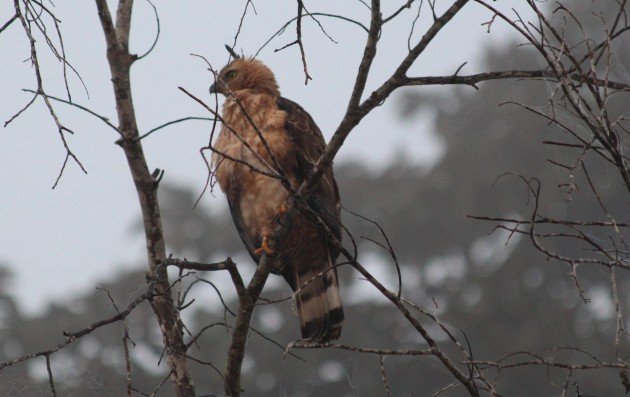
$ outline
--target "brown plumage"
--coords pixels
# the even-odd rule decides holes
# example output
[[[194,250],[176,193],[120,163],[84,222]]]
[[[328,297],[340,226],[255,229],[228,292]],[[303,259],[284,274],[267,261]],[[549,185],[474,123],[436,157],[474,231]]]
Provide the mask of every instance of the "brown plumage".
[[[335,260],[339,253],[330,246],[325,235],[310,217],[291,209],[292,196],[279,180],[254,171],[242,162],[252,165],[257,170],[270,171],[265,164],[273,165],[273,160],[246,114],[250,117],[260,132],[294,188],[299,187],[325,149],[325,142],[321,132],[311,117],[301,106],[281,96],[273,72],[261,62],[251,58],[237,58],[223,68],[211,90],[226,95],[223,111],[224,125],[214,145],[213,163],[218,183],[226,195],[235,225],[248,251],[256,262],[266,252],[268,265],[272,272],[282,275],[296,293],[295,298],[303,339],[322,341],[336,339],[340,335],[343,318]],[[308,203],[340,241],[340,200],[332,168],[321,179]]]

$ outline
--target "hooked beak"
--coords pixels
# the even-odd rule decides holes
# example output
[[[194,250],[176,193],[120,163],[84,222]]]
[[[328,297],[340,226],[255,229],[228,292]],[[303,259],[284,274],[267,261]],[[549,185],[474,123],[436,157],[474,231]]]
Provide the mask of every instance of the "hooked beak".
[[[221,94],[226,95],[223,88],[223,85],[221,84],[217,81],[216,81],[210,86],[209,90],[210,94]]]

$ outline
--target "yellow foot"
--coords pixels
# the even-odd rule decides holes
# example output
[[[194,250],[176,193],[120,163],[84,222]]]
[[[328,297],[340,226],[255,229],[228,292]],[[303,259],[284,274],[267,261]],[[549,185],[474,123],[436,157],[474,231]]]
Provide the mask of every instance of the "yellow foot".
[[[256,249],[254,252],[258,255],[267,254],[265,255],[270,256],[274,254],[274,250],[269,246],[269,236],[264,234],[262,243],[260,248]]]

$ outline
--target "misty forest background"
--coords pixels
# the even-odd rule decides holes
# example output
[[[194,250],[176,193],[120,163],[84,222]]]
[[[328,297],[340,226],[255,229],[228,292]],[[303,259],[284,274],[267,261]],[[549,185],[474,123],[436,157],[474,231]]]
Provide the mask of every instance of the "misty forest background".
[[[541,212],[549,216],[588,220],[602,219],[604,213],[580,191],[588,189],[584,181],[547,161],[572,162],[577,154],[571,150],[540,143],[562,137],[542,119],[514,105],[498,105],[507,100],[544,107],[552,85],[546,82],[495,81],[481,84],[479,92],[471,88],[408,89],[392,98],[400,117],[408,120],[410,131],[418,118],[433,114],[435,130],[444,145],[444,156],[430,168],[419,168],[401,161],[380,172],[369,171],[363,164],[342,164],[335,168],[344,207],[378,221],[387,232],[403,269],[404,295],[431,310],[454,329],[464,331],[475,359],[497,359],[513,351],[527,351],[569,360],[580,352],[554,352],[553,346],[577,346],[602,357],[613,357],[614,310],[605,269],[581,267],[578,272],[589,303],[583,302],[564,264],[549,261],[532,247],[528,237],[495,230],[492,223],[471,219],[467,215],[530,217],[532,206],[525,184],[515,176],[499,176],[507,171],[542,180]],[[304,361],[283,354],[283,348],[253,333],[248,344],[243,371],[247,396],[384,396],[377,356],[330,350],[295,350]],[[52,302],[40,316],[22,316],[19,303],[8,293],[12,274],[0,269],[0,362],[22,354],[46,349],[63,340],[63,330],[74,331],[115,312],[105,292],[93,289],[61,302]],[[241,268],[253,267],[227,214],[192,207],[201,187],[163,183],[160,193],[169,252],[176,257],[208,262],[232,255]],[[99,330],[55,355],[52,360],[60,396],[123,396],[125,371],[120,322]],[[349,267],[340,267],[346,321],[340,342],[358,346],[396,348],[422,348],[422,342],[398,313]],[[133,385],[150,393],[167,375],[166,362],[157,365],[161,352],[161,337],[150,306],[145,301],[128,319],[131,337],[136,345],[132,352]],[[393,396],[428,396],[449,383],[450,376],[432,357],[386,357],[385,364]],[[560,395],[566,374],[555,369],[524,367],[501,372],[497,389],[509,397]],[[46,369],[42,359],[3,369],[0,373],[0,396],[48,395]],[[395,267],[381,248],[358,236],[380,237],[377,228],[345,211],[344,222],[358,241],[360,255],[389,286],[396,286]],[[290,300],[276,304],[259,306],[254,316],[254,327],[284,346],[300,335]],[[232,320],[209,283],[198,282],[191,294],[197,301],[183,312],[186,325],[194,333],[207,324]],[[621,396],[625,394],[616,370],[575,373],[570,395]],[[594,164],[590,170],[606,204],[619,222],[628,221],[626,196],[615,172]],[[541,68],[527,47],[516,47],[516,43],[486,50],[486,70]],[[119,274],[97,285],[108,290],[121,308],[144,287],[144,259],[138,258],[137,271]],[[207,329],[189,354],[222,368],[229,335],[222,326]],[[223,385],[217,373],[201,364],[193,368],[193,377],[201,395],[222,395]],[[235,307],[232,286],[219,274],[197,274],[183,279],[187,284],[199,277],[214,283],[230,308]],[[288,297],[290,289],[277,279],[269,282],[263,295],[268,298]],[[602,22],[590,14],[590,2],[573,2],[593,31]],[[630,63],[629,51],[617,51],[618,74],[627,80]],[[558,239],[553,248],[579,257],[579,249]],[[618,95],[611,109],[630,109],[628,96]],[[630,284],[627,273],[619,273],[620,290],[629,291]],[[130,233],[142,233],[137,222],[130,221]],[[617,47],[630,49],[630,40],[621,38]],[[170,396],[168,383],[158,395]],[[622,310],[628,310],[630,302],[622,301]],[[565,187],[571,180],[579,190]],[[382,131],[384,141],[390,131]]]

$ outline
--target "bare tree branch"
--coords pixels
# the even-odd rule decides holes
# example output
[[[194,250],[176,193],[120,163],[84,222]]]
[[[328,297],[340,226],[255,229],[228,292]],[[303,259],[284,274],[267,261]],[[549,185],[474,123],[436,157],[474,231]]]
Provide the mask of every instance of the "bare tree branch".
[[[29,360],[36,357],[47,357],[62,349],[84,336],[87,335],[100,328],[115,322],[124,320],[139,304],[146,300],[151,300],[154,296],[154,284],[150,283],[147,288],[147,290],[132,301],[125,309],[110,317],[93,323],[89,326],[81,330],[73,332],[68,332],[64,331],[65,340],[52,348],[44,351],[29,354],[0,363],[0,370],[7,367]]]
[[[61,168],[58,176],[53,186],[53,190],[56,187],[66,167],[68,159],[72,159],[86,175],[87,172],[82,163],[72,151],[67,142],[65,134],[67,132],[72,134],[72,131],[63,125],[61,123],[44,89],[36,46],[36,42],[29,25],[20,7],[19,0],[14,0],[14,4],[15,14],[20,21],[24,31],[30,43],[30,59],[34,68],[37,84],[37,94],[41,95],[52,118],[53,118],[66,153],[65,159]],[[33,103],[33,99],[19,112],[5,123],[5,127],[25,110]]]
[[[161,330],[171,373],[171,381],[178,397],[191,397],[196,395],[185,354],[187,349],[183,339],[183,326],[178,311],[173,303],[166,267],[160,265],[166,258],[160,211],[157,196],[157,182],[149,170],[139,138],[130,83],[130,68],[137,56],[129,54],[128,46],[133,0],[119,0],[115,28],[106,0],[95,0],[99,17],[107,45],[107,57],[111,73],[119,124],[118,128],[122,136],[120,144],[126,156],[137,192],[142,212],[147,248],[149,270],[146,278],[151,282],[155,282],[156,296],[151,302]]]
[[[255,305],[269,274],[269,271],[266,264],[267,260],[266,254],[263,254],[258,264],[256,271],[248,285],[247,289],[237,288],[239,303],[239,309],[229,345],[225,375],[225,392],[227,396],[233,397],[237,397],[241,395],[241,369],[252,316]]]

